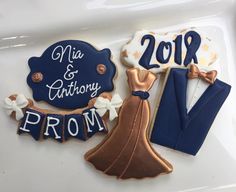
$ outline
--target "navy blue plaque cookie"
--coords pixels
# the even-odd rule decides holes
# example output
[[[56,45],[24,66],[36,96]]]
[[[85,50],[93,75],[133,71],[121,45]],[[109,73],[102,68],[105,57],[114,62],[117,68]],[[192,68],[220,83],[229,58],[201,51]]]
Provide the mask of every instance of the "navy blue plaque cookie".
[[[42,100],[54,106],[67,109],[73,109],[86,106],[89,100],[97,96],[103,92],[108,92],[113,90],[113,81],[116,71],[116,67],[110,59],[111,53],[109,49],[104,49],[99,51],[89,44],[85,42],[77,40],[65,40],[54,44],[45,50],[41,57],[30,57],[29,62],[30,72],[27,78],[27,83],[32,89],[33,93],[33,97],[37,102]]]

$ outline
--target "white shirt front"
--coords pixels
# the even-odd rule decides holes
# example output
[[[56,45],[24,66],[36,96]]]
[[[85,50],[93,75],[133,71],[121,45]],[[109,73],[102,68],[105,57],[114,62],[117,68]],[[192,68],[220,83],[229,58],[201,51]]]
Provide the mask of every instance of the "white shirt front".
[[[188,114],[189,112],[196,103],[200,98],[204,92],[205,92],[209,85],[210,84],[198,78],[194,78],[196,79],[190,79],[188,80],[187,89],[187,98],[186,105]]]
[[[187,113],[189,113],[189,112],[199,99],[209,86],[210,84],[199,78],[194,78],[196,79],[189,79],[187,85],[186,101]],[[202,67],[198,66],[199,70],[203,72],[207,72],[213,70],[208,67]]]

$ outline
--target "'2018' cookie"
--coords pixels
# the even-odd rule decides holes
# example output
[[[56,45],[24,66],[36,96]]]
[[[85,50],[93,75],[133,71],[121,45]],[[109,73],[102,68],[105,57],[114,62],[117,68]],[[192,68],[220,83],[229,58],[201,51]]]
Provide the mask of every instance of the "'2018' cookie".
[[[217,56],[216,52],[213,48],[213,44],[210,39],[205,36],[198,30],[190,28],[190,29],[182,30],[178,32],[171,32],[162,34],[145,30],[136,32],[132,39],[127,44],[123,46],[121,53],[121,59],[123,63],[129,66],[133,67],[137,67],[142,69],[146,69],[152,72],[157,73],[161,72],[165,69],[169,67],[183,66],[185,67],[192,63],[199,64],[199,65],[208,66],[212,64],[217,60]]]
[[[103,92],[108,92],[113,90],[113,79],[116,73],[116,68],[110,58],[111,57],[111,53],[109,49],[104,49],[99,51],[89,44],[83,41],[75,40],[66,40],[55,43],[45,50],[41,57],[31,57],[29,60],[29,66],[31,70],[27,78],[27,82],[33,91],[33,98],[37,101],[43,100],[54,106],[67,109],[73,109],[86,106],[89,100],[97,96]]]

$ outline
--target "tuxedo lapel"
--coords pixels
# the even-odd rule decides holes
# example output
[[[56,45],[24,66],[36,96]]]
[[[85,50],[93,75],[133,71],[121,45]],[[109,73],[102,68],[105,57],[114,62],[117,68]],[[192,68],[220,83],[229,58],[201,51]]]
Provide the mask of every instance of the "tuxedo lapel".
[[[217,78],[215,82],[213,83],[215,84],[210,85],[206,90],[201,96],[199,99],[189,112],[188,114],[188,118],[190,122],[198,113],[199,113],[201,109],[203,109],[206,104],[211,100],[213,99],[213,97],[217,95],[223,88],[218,82]]]
[[[172,69],[173,71],[173,76],[175,91],[176,99],[177,103],[177,107],[178,107],[181,119],[182,126],[180,126],[184,129],[187,116],[186,102],[186,98],[187,82],[187,74],[188,70],[186,69]]]
[[[174,88],[175,93],[177,102],[177,106],[180,114],[182,125],[182,129],[185,129],[188,125],[191,120],[199,113],[201,109],[203,109],[206,104],[216,95],[220,92],[223,88],[220,84],[216,78],[216,80],[213,84],[209,86],[189,112],[188,114],[187,111],[186,103],[187,97],[187,87],[188,79],[187,75],[188,71],[187,69],[172,69],[173,74]]]

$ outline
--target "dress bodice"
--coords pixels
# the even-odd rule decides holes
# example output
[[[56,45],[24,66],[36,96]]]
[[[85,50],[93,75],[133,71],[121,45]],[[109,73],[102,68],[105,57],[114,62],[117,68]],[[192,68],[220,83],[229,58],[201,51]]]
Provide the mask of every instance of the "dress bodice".
[[[133,91],[146,91],[150,90],[152,86],[156,79],[156,75],[151,72],[145,70],[141,70],[136,68],[132,68],[127,70],[128,82],[129,86],[132,92]]]

